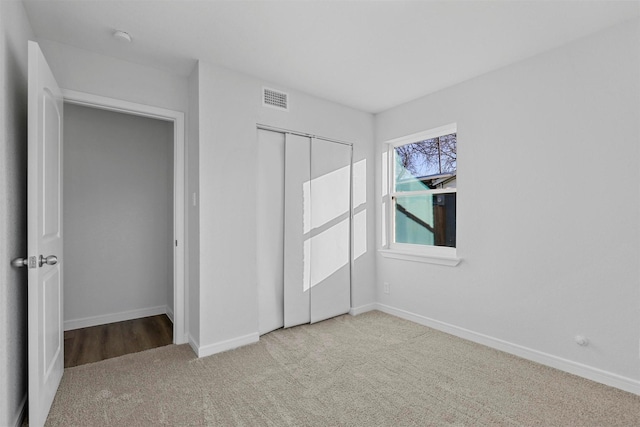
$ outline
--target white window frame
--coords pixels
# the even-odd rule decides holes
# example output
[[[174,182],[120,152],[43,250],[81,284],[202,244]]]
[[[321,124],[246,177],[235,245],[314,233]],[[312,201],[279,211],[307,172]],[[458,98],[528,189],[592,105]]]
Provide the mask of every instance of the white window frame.
[[[386,141],[387,148],[386,163],[386,181],[381,184],[386,187],[382,201],[383,217],[386,218],[384,226],[386,235],[384,240],[385,244],[379,252],[385,257],[389,258],[451,266],[459,265],[461,259],[457,257],[457,248],[438,246],[402,243],[395,243],[395,216],[393,199],[399,196],[408,195],[457,193],[457,188],[449,188],[420,191],[400,192],[394,192],[395,175],[394,149],[399,146],[414,143],[457,132],[457,126],[455,122],[447,125],[421,132]]]

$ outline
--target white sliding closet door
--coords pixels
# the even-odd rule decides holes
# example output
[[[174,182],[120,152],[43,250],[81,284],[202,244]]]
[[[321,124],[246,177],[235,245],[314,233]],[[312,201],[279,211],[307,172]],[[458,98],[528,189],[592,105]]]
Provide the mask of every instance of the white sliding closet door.
[[[259,316],[259,331],[260,335],[267,333],[284,326],[284,291],[283,287],[284,277],[284,176],[285,172],[284,159],[285,141],[284,134],[270,131],[258,130],[258,164],[257,171],[258,179],[257,188],[258,192],[257,205],[257,261]]]
[[[311,186],[310,275],[311,297],[310,306],[310,319],[312,323],[324,320],[348,312],[350,308],[351,256],[351,170],[352,150],[351,146],[313,138],[311,145]]]
[[[284,212],[284,326],[289,327],[309,323],[310,319],[310,245],[309,237],[310,225],[310,211],[311,143],[309,138],[291,134],[285,134],[285,187]]]
[[[351,218],[352,146],[290,133],[258,130],[258,222],[257,226],[259,329],[261,335],[284,326],[288,327],[316,322],[348,312],[350,308],[351,276]]]

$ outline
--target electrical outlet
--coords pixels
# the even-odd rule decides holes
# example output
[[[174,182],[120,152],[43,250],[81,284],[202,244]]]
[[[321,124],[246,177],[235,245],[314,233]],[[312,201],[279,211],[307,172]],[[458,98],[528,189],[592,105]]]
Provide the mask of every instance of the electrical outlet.
[[[390,292],[390,284],[388,282],[384,282],[383,285],[383,291],[385,294],[389,294]]]

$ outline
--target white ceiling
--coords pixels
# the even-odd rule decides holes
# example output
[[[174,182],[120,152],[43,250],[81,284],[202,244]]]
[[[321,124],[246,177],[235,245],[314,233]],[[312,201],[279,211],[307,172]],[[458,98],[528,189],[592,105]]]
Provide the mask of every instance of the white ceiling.
[[[160,68],[182,75],[188,75],[198,59],[262,78],[282,87],[296,89],[364,111],[376,113],[555,47],[623,21],[640,16],[640,1],[288,1],[198,1],[176,0],[168,1],[24,0],[25,7],[36,36],[138,63]],[[116,28],[131,33],[134,43],[126,44],[111,37]]]

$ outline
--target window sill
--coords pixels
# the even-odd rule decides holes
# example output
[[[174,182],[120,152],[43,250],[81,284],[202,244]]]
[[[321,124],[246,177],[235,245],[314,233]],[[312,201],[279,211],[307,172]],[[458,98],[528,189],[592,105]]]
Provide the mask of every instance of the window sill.
[[[393,249],[380,249],[379,252],[384,258],[396,259],[433,264],[448,266],[453,267],[458,265],[462,260],[456,257],[451,257],[437,256],[420,253],[401,251]]]

